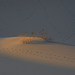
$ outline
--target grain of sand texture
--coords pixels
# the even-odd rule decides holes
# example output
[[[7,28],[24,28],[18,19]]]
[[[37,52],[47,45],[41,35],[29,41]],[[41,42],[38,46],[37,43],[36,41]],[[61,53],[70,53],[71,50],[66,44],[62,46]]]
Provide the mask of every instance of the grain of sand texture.
[[[9,56],[25,60],[32,61],[45,64],[49,64],[62,66],[67,67],[75,68],[75,46],[71,46],[59,44],[53,44],[45,42],[42,38],[36,37],[8,37],[10,38],[5,38],[0,40],[0,53],[2,54],[6,54],[4,55]],[[24,44],[23,45],[22,40],[30,40],[30,43],[28,44]]]

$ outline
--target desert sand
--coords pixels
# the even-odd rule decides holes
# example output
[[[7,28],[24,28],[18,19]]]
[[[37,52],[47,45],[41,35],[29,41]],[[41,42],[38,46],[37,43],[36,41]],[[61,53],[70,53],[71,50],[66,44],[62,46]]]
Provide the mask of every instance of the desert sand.
[[[60,44],[56,44],[48,43],[43,39],[39,37],[8,37],[10,38],[5,38],[0,40],[0,53],[5,55],[8,56],[18,58],[24,60],[26,60],[40,63],[53,65],[67,67],[75,68],[75,46],[71,46]],[[22,42],[24,41],[23,40],[28,41],[30,42],[26,44]]]

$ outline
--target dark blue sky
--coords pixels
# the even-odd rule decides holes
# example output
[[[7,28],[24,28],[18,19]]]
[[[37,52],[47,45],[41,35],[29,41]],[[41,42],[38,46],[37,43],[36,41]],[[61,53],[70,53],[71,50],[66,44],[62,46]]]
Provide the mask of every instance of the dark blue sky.
[[[74,44],[75,46],[75,1],[73,0],[3,0],[5,1],[1,0],[0,1],[0,37],[16,36],[17,35],[20,33],[24,33],[25,32],[29,33],[33,31],[35,32],[39,32],[40,30],[44,28],[49,34],[49,35],[53,37],[55,41],[65,42],[67,43]]]

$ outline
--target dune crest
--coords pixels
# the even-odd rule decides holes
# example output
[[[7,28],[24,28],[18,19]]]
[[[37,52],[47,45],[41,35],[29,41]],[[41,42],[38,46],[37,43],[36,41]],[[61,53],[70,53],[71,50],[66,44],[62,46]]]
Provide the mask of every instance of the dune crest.
[[[9,37],[11,38],[6,38],[0,41],[2,42],[0,43],[2,47],[12,47],[20,45],[24,44],[23,43],[23,41],[29,41],[29,43],[35,43],[33,44],[38,43],[44,42],[44,39],[43,39],[39,37]]]
[[[71,67],[75,68],[75,47],[73,46],[69,46],[57,44],[44,44],[43,45],[44,41],[42,38],[38,37],[10,37],[12,38],[7,38],[0,40],[0,53],[2,53],[6,55],[15,57],[20,58],[25,60],[34,61],[42,63],[57,65],[63,66],[66,67]],[[30,43],[31,44],[24,44],[23,45],[22,40],[31,40]],[[42,43],[42,44],[39,43],[43,42]],[[32,44],[33,43],[35,44]]]

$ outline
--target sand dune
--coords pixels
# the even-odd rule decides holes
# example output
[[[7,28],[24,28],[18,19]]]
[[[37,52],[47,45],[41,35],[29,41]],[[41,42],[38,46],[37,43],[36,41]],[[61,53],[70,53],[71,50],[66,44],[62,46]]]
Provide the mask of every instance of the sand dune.
[[[11,56],[17,58],[19,58],[25,60],[32,61],[45,64],[50,64],[62,66],[66,67],[70,67],[75,68],[75,46],[70,46],[58,44],[54,44],[48,43],[43,39],[42,38],[34,37],[11,37],[9,38],[5,38],[0,40],[0,53],[5,54],[7,56]],[[30,40],[30,43],[28,44],[24,44],[23,45],[22,40]],[[46,44],[44,43],[46,42]]]

